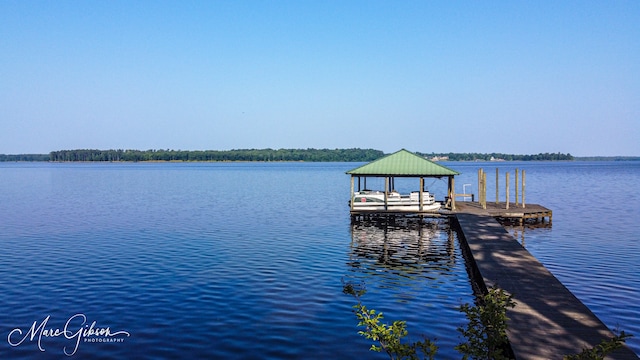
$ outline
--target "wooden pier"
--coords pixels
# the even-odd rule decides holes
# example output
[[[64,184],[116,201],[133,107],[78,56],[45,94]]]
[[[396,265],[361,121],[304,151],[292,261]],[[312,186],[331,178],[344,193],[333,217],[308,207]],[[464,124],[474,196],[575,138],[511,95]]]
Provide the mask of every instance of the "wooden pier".
[[[507,207],[505,202],[488,202],[484,205],[478,202],[456,202],[456,209],[453,213],[487,214],[499,220],[504,220],[508,222],[516,222],[521,225],[525,222],[543,223],[548,222],[550,225],[552,222],[552,210],[537,204],[528,204],[524,207],[515,203],[511,203]]]
[[[507,333],[515,359],[561,359],[566,355],[579,354],[584,348],[592,348],[615,335],[600,320],[512,236],[505,229],[499,222],[552,224],[552,211],[544,206],[525,203],[526,172],[515,170],[515,199],[510,202],[510,174],[505,174],[505,201],[500,202],[499,189],[499,168],[495,172],[496,181],[495,202],[489,200],[487,194],[487,175],[482,168],[478,170],[478,190],[477,203],[471,194],[455,194],[454,176],[460,174],[456,171],[434,163],[404,149],[347,172],[351,177],[351,191],[350,212],[352,222],[363,221],[377,221],[387,224],[415,220],[422,224],[422,218],[433,216],[452,216],[458,224],[462,235],[460,239],[476,290],[486,293],[488,288],[497,286],[512,295],[516,306],[506,312],[509,319]],[[424,191],[424,177],[449,178],[443,209],[425,212],[421,204],[418,211],[397,212],[388,207],[387,195],[394,190],[395,177],[419,177],[420,200]],[[363,211],[354,208],[354,190],[361,192],[362,179],[367,190],[367,177],[385,178],[383,210]],[[609,355],[605,359],[640,359],[633,351],[625,346]],[[472,202],[456,201],[456,197],[471,198]]]
[[[501,288],[513,296],[516,306],[506,312],[509,319],[507,336],[516,359],[562,359],[563,355],[579,354],[585,348],[597,346],[601,341],[612,337],[613,333],[547,269],[499,224],[495,217],[508,216],[503,213],[497,214],[489,209],[485,210],[470,203],[461,207],[459,202],[455,215],[464,239],[460,240],[466,250],[477,285],[484,291],[495,285]],[[626,346],[605,357],[607,359],[638,359],[637,355]]]
[[[544,206],[533,204],[521,205],[501,203],[457,202],[455,210],[443,209],[436,213],[415,213],[383,211],[351,214],[352,221],[377,221],[386,224],[422,223],[424,217],[450,216],[458,226],[461,234],[460,239],[476,290],[485,293],[491,286],[497,286],[513,296],[516,306],[506,311],[509,318],[507,334],[514,359],[561,359],[566,355],[575,355],[587,348],[592,348],[613,337],[614,333],[585,305],[571,292],[503,227],[503,223],[535,224],[552,226],[552,211]],[[608,355],[605,359],[640,359],[627,345]]]

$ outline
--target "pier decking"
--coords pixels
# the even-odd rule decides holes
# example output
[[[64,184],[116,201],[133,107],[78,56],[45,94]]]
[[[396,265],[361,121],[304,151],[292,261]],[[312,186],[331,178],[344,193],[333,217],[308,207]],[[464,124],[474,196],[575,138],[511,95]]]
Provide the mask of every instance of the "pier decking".
[[[543,222],[552,223],[552,210],[537,204],[527,204],[524,208],[520,205],[510,203],[508,209],[505,202],[498,203],[492,202],[486,202],[486,208],[485,210],[479,202],[456,202],[456,208],[455,213],[487,214],[495,218],[505,220],[522,223],[526,221]]]
[[[496,221],[494,212],[473,206],[473,202],[461,207],[459,202],[455,216],[462,232],[467,249],[471,256],[476,279],[481,287],[490,287],[496,285],[511,294],[516,304],[515,308],[508,310],[507,315],[510,319],[508,325],[508,337],[516,359],[561,359],[565,355],[577,354],[585,348],[590,348],[613,336],[612,332],[578,299],[534,257]],[[637,355],[626,346],[605,358],[609,359],[638,359]]]

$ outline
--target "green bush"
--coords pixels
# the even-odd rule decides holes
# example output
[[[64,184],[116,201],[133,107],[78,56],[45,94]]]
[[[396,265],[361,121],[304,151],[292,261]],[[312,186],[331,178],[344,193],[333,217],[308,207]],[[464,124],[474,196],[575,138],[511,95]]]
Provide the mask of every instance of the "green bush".
[[[506,334],[508,317],[506,315],[507,308],[513,308],[516,304],[512,299],[512,295],[508,294],[503,290],[496,287],[488,289],[488,293],[479,299],[479,304],[472,306],[465,304],[460,306],[460,311],[465,313],[468,323],[466,327],[459,327],[458,330],[467,340],[454,348],[463,354],[463,359],[493,359],[500,360],[509,358],[506,350],[508,347],[508,339]]]
[[[514,308],[516,304],[513,300],[513,296],[494,286],[488,290],[487,294],[479,298],[477,304],[473,306],[466,304],[460,306],[459,310],[467,315],[468,325],[457,329],[467,340],[454,348],[463,355],[463,359],[487,359],[500,360],[509,359],[509,352],[508,339],[506,334],[508,318],[506,312],[508,308]],[[411,342],[404,340],[408,335],[405,321],[395,321],[390,325],[382,322],[383,314],[362,304],[361,298],[366,292],[364,285],[355,286],[349,283],[343,285],[343,292],[356,298],[357,304],[353,306],[355,314],[358,320],[358,325],[366,328],[357,333],[374,342],[369,350],[387,353],[392,360],[399,359],[420,359],[419,354],[425,359],[434,359],[438,348],[434,342],[423,336],[423,341]],[[602,360],[611,352],[622,347],[626,340],[633,336],[622,331],[617,336],[604,340],[593,348],[585,349],[579,354],[564,356],[563,360]]]
[[[581,353],[574,355],[568,355],[563,358],[565,360],[598,360],[603,359],[608,354],[622,347],[628,337],[629,339],[633,335],[627,334],[623,331],[622,331],[610,339],[602,340],[600,344],[592,348],[588,349],[584,349]]]
[[[415,360],[420,359],[419,354],[423,355],[422,359],[433,359],[437,351],[437,347],[431,340],[426,338],[422,341],[412,342],[402,341],[408,334],[405,321],[395,321],[390,325],[381,323],[383,316],[382,312],[378,312],[363,305],[360,299],[366,292],[363,287],[357,289],[351,284],[346,284],[343,288],[343,292],[353,296],[357,299],[357,303],[354,307],[354,311],[359,321],[358,326],[362,326],[366,329],[357,333],[375,342],[380,345],[373,344],[369,350],[380,352],[383,351],[387,353],[392,360],[406,359]]]

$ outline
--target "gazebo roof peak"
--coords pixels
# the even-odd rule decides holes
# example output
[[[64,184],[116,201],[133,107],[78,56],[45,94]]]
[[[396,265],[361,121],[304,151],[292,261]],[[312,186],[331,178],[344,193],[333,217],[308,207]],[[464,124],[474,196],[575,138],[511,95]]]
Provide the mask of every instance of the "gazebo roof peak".
[[[345,173],[354,176],[363,176],[382,177],[386,176],[405,177],[433,177],[452,176],[459,175],[459,173],[447,167],[433,162],[405,149],[402,149],[398,151],[348,171]]]

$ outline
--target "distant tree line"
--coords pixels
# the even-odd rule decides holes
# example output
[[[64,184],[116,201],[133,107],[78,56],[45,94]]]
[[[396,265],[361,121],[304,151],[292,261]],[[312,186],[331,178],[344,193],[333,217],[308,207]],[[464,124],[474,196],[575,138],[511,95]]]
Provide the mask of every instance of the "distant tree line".
[[[361,149],[357,148],[347,149],[268,149],[204,150],[200,151],[174,150],[115,150],[82,149],[53,151],[48,154],[30,154],[8,155],[0,154],[0,162],[27,161],[78,162],[118,162],[122,161],[131,162],[154,161],[258,161],[262,162],[275,161],[337,162],[366,162],[375,160],[385,155],[382,151],[373,149]],[[479,153],[422,153],[415,153],[429,159],[435,158],[452,161],[489,161],[494,160],[517,161],[542,161],[577,160],[571,154],[553,153],[542,153],[535,155],[519,155],[496,153],[485,154]],[[611,160],[623,160],[622,158],[607,158]],[[623,158],[627,160],[633,160],[638,158]],[[604,160],[599,157],[593,160]]]
[[[444,158],[448,158],[449,161],[493,161],[497,160],[514,161],[561,161],[574,160],[574,157],[570,153],[564,154],[557,152],[559,153],[541,153],[533,155],[520,155],[497,153],[484,154],[480,153],[416,153],[427,158],[432,158],[436,157],[440,159]]]
[[[0,154],[0,162],[31,162],[48,161],[51,157],[47,154],[18,154],[12,155]]]
[[[360,149],[354,148],[351,149],[240,149],[220,151],[216,150],[193,151],[175,150],[101,150],[87,149],[52,151],[48,157],[48,161],[59,162],[88,161],[128,161],[132,162],[145,161],[259,161],[263,162],[272,161],[341,162],[363,162],[375,160],[385,155],[382,151],[371,149]]]
[[[576,157],[575,160],[578,161],[640,161],[640,157],[636,156],[591,156],[589,157]]]

